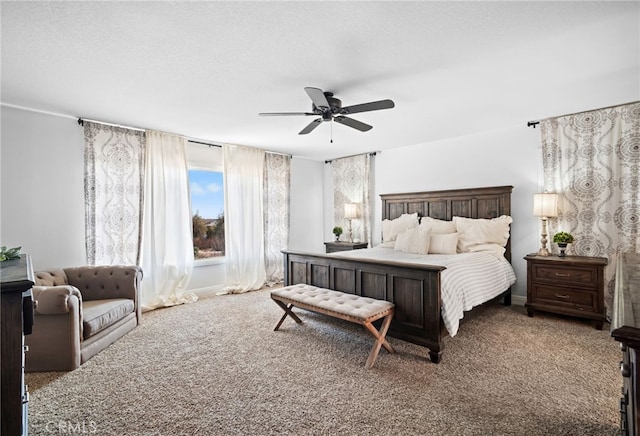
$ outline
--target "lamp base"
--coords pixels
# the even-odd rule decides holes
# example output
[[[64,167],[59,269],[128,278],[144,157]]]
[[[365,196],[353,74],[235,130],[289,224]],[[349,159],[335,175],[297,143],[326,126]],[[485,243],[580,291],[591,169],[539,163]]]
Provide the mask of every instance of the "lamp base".
[[[542,225],[541,242],[541,246],[537,253],[535,253],[539,256],[550,256],[551,254],[549,250],[547,248],[547,217],[542,217]]]
[[[551,254],[547,248],[545,247],[541,247],[536,254],[538,256],[550,256]]]

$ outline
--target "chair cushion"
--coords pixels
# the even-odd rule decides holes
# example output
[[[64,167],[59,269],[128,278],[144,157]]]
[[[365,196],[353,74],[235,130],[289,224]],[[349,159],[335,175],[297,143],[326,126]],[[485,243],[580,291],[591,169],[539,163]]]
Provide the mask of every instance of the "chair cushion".
[[[86,339],[92,336],[117,322],[129,314],[134,312],[134,301],[130,299],[107,299],[103,300],[83,301],[83,338]]]

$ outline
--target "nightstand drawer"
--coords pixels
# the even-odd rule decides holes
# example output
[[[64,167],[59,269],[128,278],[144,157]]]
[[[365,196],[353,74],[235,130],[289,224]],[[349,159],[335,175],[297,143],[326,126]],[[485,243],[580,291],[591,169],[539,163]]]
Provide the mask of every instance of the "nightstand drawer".
[[[533,285],[533,298],[537,303],[544,304],[584,311],[594,312],[597,308],[597,293],[577,289],[540,285]]]
[[[597,289],[598,283],[598,277],[596,268],[587,267],[552,265],[532,264],[533,281],[538,282],[560,283],[564,285],[576,285],[582,288],[587,287],[593,289]]]

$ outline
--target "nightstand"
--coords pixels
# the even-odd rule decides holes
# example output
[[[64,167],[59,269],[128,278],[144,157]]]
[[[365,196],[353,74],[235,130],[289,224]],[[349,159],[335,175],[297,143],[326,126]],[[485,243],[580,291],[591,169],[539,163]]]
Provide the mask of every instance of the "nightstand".
[[[528,316],[533,316],[534,311],[542,311],[590,319],[594,320],[596,330],[602,330],[606,315],[604,303],[604,269],[608,262],[606,258],[578,256],[539,256],[532,254],[524,258],[527,262],[527,301],[526,305]]]
[[[347,251],[367,248],[368,243],[364,242],[360,243],[352,242],[347,242],[339,241],[337,242],[325,242],[325,249],[326,253],[329,253],[343,251]]]

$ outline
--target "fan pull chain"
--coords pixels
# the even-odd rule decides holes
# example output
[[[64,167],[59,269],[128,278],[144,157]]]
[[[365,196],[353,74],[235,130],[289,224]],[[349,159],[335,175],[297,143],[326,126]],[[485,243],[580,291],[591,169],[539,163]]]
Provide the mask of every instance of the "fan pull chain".
[[[333,121],[331,121],[330,124],[330,143],[333,143],[332,134]]]

